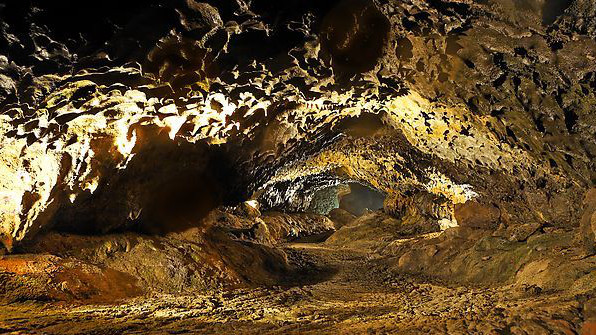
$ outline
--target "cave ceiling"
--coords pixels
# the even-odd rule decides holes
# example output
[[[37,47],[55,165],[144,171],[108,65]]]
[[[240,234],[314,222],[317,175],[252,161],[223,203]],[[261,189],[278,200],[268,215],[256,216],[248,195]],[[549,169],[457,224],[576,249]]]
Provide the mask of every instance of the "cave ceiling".
[[[547,221],[557,225],[573,225],[581,194],[596,182],[596,91],[596,5],[591,0],[561,1],[468,0],[396,1],[302,1],[227,0],[209,1],[158,1],[96,2],[84,9],[77,2],[18,1],[0,5],[0,125],[0,234],[8,249],[44,229],[62,227],[78,231],[106,232],[156,221],[192,221],[216,207],[254,198],[265,208],[303,210],[316,190],[348,181],[361,183],[386,194],[391,202],[420,193],[432,195],[436,201],[451,206],[473,200],[496,207],[516,222]]]

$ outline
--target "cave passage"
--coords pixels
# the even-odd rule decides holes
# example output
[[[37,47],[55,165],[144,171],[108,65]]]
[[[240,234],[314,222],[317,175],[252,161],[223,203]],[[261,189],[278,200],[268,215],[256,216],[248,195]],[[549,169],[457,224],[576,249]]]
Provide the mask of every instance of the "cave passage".
[[[347,183],[323,188],[314,193],[310,202],[310,207],[306,210],[313,213],[328,215],[333,209],[340,208],[356,216],[360,216],[368,210],[378,210],[383,208],[383,203],[385,196],[380,192],[371,188],[358,183]]]
[[[0,334],[323,334],[596,334],[596,0],[178,0],[82,1],[0,0]]]

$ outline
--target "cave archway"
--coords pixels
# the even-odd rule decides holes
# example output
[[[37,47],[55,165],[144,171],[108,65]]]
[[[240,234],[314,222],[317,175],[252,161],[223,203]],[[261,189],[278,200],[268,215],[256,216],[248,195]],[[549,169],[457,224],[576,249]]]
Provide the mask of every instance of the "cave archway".
[[[326,215],[334,209],[340,208],[356,216],[360,216],[369,210],[378,210],[383,208],[383,204],[386,196],[381,192],[372,188],[356,182],[347,182],[332,186],[322,188],[314,193],[310,201],[309,207],[305,211]]]

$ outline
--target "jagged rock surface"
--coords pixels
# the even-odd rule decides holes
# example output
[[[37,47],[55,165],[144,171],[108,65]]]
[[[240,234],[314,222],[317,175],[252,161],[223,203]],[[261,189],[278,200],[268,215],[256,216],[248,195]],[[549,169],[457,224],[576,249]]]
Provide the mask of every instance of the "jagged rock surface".
[[[82,4],[73,0],[55,1],[0,1],[0,312],[0,331],[58,333],[171,332],[314,333],[363,332],[438,333],[588,333],[596,328],[595,272],[596,195],[596,3],[590,0],[331,0],[208,0],[107,0]],[[350,195],[360,206],[348,204]]]
[[[398,200],[421,191],[448,201],[449,208],[474,198],[507,214],[494,225],[532,221],[572,227],[579,223],[581,196],[594,181],[596,146],[594,139],[595,63],[594,20],[585,14],[595,10],[591,1],[574,1],[568,6],[531,1],[524,6],[512,1],[343,1],[323,4],[295,2],[280,4],[217,1],[206,5],[192,0],[169,3],[151,0],[131,20],[126,7],[112,12],[114,3],[108,1],[67,24],[52,20],[52,14],[72,11],[77,5],[28,2],[2,5],[1,69],[0,162],[0,229],[7,249],[49,227],[78,231],[105,232],[126,228],[160,232],[181,229],[219,205],[236,203],[254,196],[267,207],[304,210],[315,191],[347,180],[368,184]],[[438,219],[453,219],[452,208]],[[91,29],[86,22],[102,22],[99,28]]]

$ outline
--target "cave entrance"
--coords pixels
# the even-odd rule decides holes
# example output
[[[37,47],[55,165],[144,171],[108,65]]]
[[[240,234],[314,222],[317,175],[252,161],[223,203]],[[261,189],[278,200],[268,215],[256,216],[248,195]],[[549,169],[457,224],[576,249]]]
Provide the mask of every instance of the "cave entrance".
[[[360,216],[371,210],[377,210],[383,208],[383,204],[385,199],[385,194],[371,187],[355,182],[351,182],[342,184],[326,187],[315,192],[311,200],[307,211],[313,213],[327,215],[334,209],[339,208],[347,211],[356,216]]]

